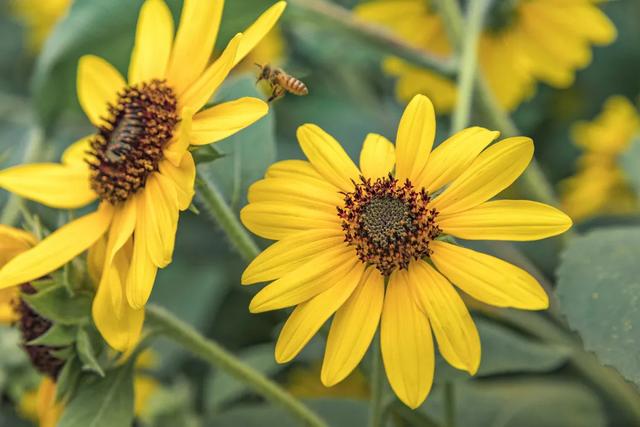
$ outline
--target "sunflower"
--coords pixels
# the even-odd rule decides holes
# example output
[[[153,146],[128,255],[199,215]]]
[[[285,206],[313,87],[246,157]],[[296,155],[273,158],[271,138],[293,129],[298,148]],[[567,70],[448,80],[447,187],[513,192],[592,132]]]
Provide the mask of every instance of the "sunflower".
[[[560,234],[572,226],[569,217],[553,207],[526,200],[488,200],[506,188],[525,170],[533,155],[533,141],[524,137],[509,138],[489,146],[499,133],[474,126],[452,136],[431,152],[435,133],[435,112],[429,99],[419,94],[410,102],[401,119],[395,146],[381,135],[369,134],[364,142],[358,169],[337,141],[314,124],[299,127],[297,138],[308,161],[292,160],[278,162],[269,168],[264,179],[249,187],[249,204],[240,212],[243,223],[256,235],[278,241],[264,251],[247,267],[242,277],[243,285],[274,281],[255,295],[249,309],[254,313],[296,306],[281,331],[274,355],[279,363],[291,361],[318,330],[335,312],[329,333],[320,377],[325,386],[335,385],[351,373],[366,352],[380,322],[381,348],[386,374],[396,395],[412,409],[422,404],[431,387],[434,370],[433,331],[443,357],[454,367],[476,373],[480,360],[479,335],[461,297],[452,284],[475,299],[495,306],[537,310],[548,307],[548,297],[536,280],[524,270],[492,256],[461,247],[450,238],[530,241]]]
[[[22,22],[26,26],[29,48],[34,52],[38,52],[42,47],[54,27],[58,22],[67,12],[71,4],[71,0],[49,0],[45,1],[37,0],[11,0],[10,4],[12,14]]]
[[[138,340],[144,320],[144,306],[150,295],[157,271],[171,262],[179,213],[188,208],[194,195],[195,165],[188,148],[219,141],[250,125],[268,112],[268,104],[256,98],[244,98],[207,108],[206,104],[234,66],[243,59],[274,25],[286,6],[285,2],[276,3],[242,34],[236,35],[217,59],[209,65],[209,59],[217,36],[224,1],[185,0],[178,30],[174,36],[174,22],[169,9],[163,0],[146,0],[141,9],[126,82],[117,70],[103,59],[90,55],[80,58],[77,83],[80,104],[98,131],[67,148],[59,164],[48,163],[18,166],[0,172],[0,187],[51,207],[73,209],[82,207],[99,199],[98,209],[58,229],[34,248],[16,257],[0,271],[0,289],[26,282],[50,273],[88,249],[90,262],[101,276],[93,307],[94,321],[107,342],[114,348],[123,351],[130,349]]]
[[[628,149],[632,140],[640,131],[640,116],[636,108],[627,98],[620,96],[613,96],[606,101],[602,113],[591,122],[577,123],[572,130],[572,139],[577,146],[584,150],[579,160],[576,174],[561,183],[562,205],[574,220],[581,220],[600,213],[619,214],[630,213],[638,209],[637,198],[618,161],[620,155]]]
[[[492,2],[479,43],[479,61],[481,70],[503,107],[512,110],[533,93],[536,81],[542,81],[554,87],[565,88],[573,83],[576,70],[586,67],[591,61],[591,44],[604,45],[611,43],[616,38],[616,29],[604,13],[598,9],[593,0],[576,0],[569,2],[560,2],[549,0],[505,0]],[[356,7],[356,13],[365,20],[377,23],[389,28],[406,41],[421,49],[439,56],[449,55],[452,51],[442,24],[432,0],[375,0]],[[456,97],[454,83],[433,73],[412,65],[397,58],[388,58],[384,64],[385,71],[398,78],[396,93],[401,100],[408,100],[417,93],[426,93],[434,97],[434,101],[441,112],[449,112],[452,108]]]

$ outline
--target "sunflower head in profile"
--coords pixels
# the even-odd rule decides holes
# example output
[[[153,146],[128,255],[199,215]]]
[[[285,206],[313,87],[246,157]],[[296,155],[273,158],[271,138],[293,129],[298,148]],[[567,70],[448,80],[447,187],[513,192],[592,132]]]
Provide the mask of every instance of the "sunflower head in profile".
[[[241,283],[272,282],[254,296],[249,309],[255,313],[295,306],[282,330],[276,346],[276,361],[283,363],[292,360],[327,320],[333,315],[321,372],[322,383],[329,387],[345,379],[364,356],[380,323],[381,349],[388,380],[398,397],[413,409],[423,402],[431,387],[434,371],[433,334],[445,359],[453,366],[475,374],[480,364],[480,341],[476,327],[458,291],[487,304],[531,310],[545,309],[549,299],[537,281],[527,272],[500,259],[452,243],[451,237],[474,240],[536,240],[560,234],[572,225],[570,218],[555,208],[529,200],[489,200],[510,185],[525,169],[533,156],[533,141],[524,137],[509,138],[491,145],[499,134],[476,126],[460,131],[432,151],[435,133],[435,114],[430,99],[420,95],[413,98],[401,118],[395,146],[381,135],[370,135],[365,139],[358,168],[335,139],[315,125],[305,125],[298,129],[298,140],[307,160],[280,161],[269,168],[264,179],[252,185],[249,191],[249,204],[240,212],[244,224],[257,235],[278,241],[261,253],[245,270]]]
[[[609,45],[616,37],[616,28],[593,0],[578,0],[567,2],[550,2],[546,0],[502,0],[492,2],[479,43],[479,65],[492,90],[504,108],[512,110],[534,93],[536,81],[542,81],[554,87],[565,88],[573,83],[576,71],[587,66],[592,58],[591,45]],[[427,52],[440,56],[451,55],[451,46],[434,0],[375,0],[363,3],[356,8],[356,12],[362,19],[385,26],[412,45]],[[439,112],[446,113],[452,109],[456,98],[455,82],[391,56],[384,62],[384,71],[398,78],[395,91],[399,99],[408,100],[417,93],[425,93],[432,97]]]
[[[207,108],[206,104],[234,66],[240,62],[275,24],[286,6],[285,2],[278,2],[265,12],[244,32],[233,37],[219,57],[210,62],[221,19],[224,1],[184,0],[179,27],[175,32],[172,14],[163,0],[145,0],[140,13],[126,81],[112,65],[99,57],[88,55],[80,59],[77,78],[78,98],[83,109],[97,131],[68,148],[59,164],[37,164],[18,166],[0,172],[0,187],[24,197],[55,208],[74,209],[99,200],[97,211],[80,218],[57,230],[35,247],[15,258],[0,271],[0,289],[26,282],[50,273],[89,248],[90,261],[99,284],[93,307],[94,320],[105,339],[114,348],[125,351],[137,342],[143,324],[145,304],[150,295],[157,271],[171,262],[180,210],[188,209],[194,194],[195,166],[189,147],[217,142],[252,124],[268,112],[268,104],[256,98],[244,98]]]

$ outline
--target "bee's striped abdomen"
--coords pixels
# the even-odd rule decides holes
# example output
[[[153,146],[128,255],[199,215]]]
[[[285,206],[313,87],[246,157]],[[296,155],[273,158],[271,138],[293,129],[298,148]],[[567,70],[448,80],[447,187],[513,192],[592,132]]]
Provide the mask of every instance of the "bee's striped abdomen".
[[[300,80],[290,75],[286,75],[283,79],[283,85],[287,91],[295,95],[303,96],[308,94],[308,89],[306,85]]]

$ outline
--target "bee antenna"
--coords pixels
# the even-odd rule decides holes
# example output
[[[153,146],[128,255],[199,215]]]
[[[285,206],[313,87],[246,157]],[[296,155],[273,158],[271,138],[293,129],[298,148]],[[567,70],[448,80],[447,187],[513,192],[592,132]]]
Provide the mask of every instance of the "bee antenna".
[[[264,67],[262,65],[258,63],[254,63],[254,65],[261,69]]]

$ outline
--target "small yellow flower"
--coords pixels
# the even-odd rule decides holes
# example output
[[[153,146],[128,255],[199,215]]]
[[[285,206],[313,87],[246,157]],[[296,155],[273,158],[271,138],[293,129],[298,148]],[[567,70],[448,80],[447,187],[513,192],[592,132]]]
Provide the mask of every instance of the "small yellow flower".
[[[179,213],[188,208],[194,195],[195,165],[188,146],[209,144],[225,138],[248,126],[265,115],[268,110],[267,103],[255,98],[244,98],[203,109],[233,67],[244,58],[274,25],[286,6],[285,2],[276,3],[242,34],[235,36],[216,60],[209,64],[222,16],[223,1],[185,0],[176,36],[171,12],[163,0],[145,0],[141,10],[126,82],[117,70],[103,59],[90,55],[80,58],[77,85],[79,101],[88,117],[97,129],[96,133],[74,144],[64,153],[60,164],[38,164],[19,166],[0,172],[0,187],[53,208],[76,209],[100,199],[97,211],[73,221],[53,233],[34,248],[13,259],[0,272],[0,289],[47,275],[91,247],[90,259],[100,266],[100,280],[93,306],[94,321],[107,342],[116,349],[126,351],[136,344],[143,326],[145,304],[150,295],[157,271],[171,263]]]
[[[71,3],[71,0],[11,0],[12,13],[23,22],[28,33],[28,40],[30,49],[34,52],[38,52],[42,47],[54,27],[67,11]]]
[[[565,88],[573,83],[576,70],[586,67],[591,61],[591,44],[604,45],[611,43],[616,38],[616,29],[603,12],[589,0],[577,0],[569,2],[550,2],[546,0],[505,0],[494,2],[488,13],[488,19],[479,43],[479,60],[481,69],[499,101],[507,109],[512,110],[533,93],[537,79],[558,88]],[[375,0],[361,4],[355,12],[365,20],[377,23],[390,28],[399,36],[419,48],[436,55],[445,56],[450,54],[451,50],[442,22],[432,1],[420,0]],[[399,99],[408,100],[417,93],[425,93],[433,97],[439,112],[450,111],[455,101],[455,86],[452,82],[396,58],[389,58],[383,68],[390,74],[398,77],[396,92]]]
[[[6,264],[12,259],[21,253],[26,251],[33,247],[36,243],[35,237],[29,233],[4,225],[0,225],[0,268]],[[11,287],[0,290],[0,324],[10,324],[17,320],[17,314],[14,309],[15,298],[18,296],[18,287]]]
[[[530,138],[514,137],[489,146],[499,134],[476,126],[459,132],[432,151],[436,127],[434,109],[428,98],[418,95],[409,103],[400,122],[395,146],[382,136],[371,134],[365,139],[358,169],[337,141],[315,125],[305,125],[298,129],[298,141],[308,161],[288,160],[271,165],[264,179],[249,187],[249,204],[240,212],[243,223],[256,235],[278,241],[263,252],[247,267],[242,277],[243,285],[274,281],[255,295],[249,309],[255,313],[296,306],[281,332],[276,347],[276,360],[282,364],[293,359],[325,322],[333,315],[320,378],[327,387],[342,381],[361,361],[381,320],[381,349],[388,380],[399,398],[413,409],[423,402],[431,388],[434,371],[433,331],[443,357],[453,366],[475,374],[480,362],[480,341],[474,322],[453,284],[473,298],[495,306],[537,310],[548,307],[548,296],[529,273],[500,259],[459,246],[443,237],[453,236],[465,239],[527,241],[558,235],[571,227],[571,219],[555,208],[536,202],[521,200],[487,201],[509,186],[525,170],[533,155],[533,144]]]
[[[623,214],[635,211],[638,207],[638,201],[618,162],[618,157],[627,150],[633,137],[640,133],[640,116],[636,108],[626,97],[614,96],[607,100],[601,114],[591,122],[582,122],[575,125],[572,130],[572,138],[575,144],[584,150],[578,161],[578,169],[576,174],[561,183],[563,206],[573,219],[580,220],[602,213],[615,214]]]

